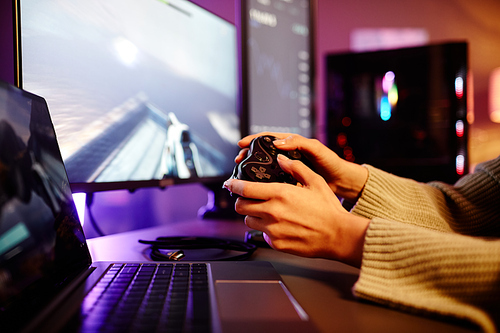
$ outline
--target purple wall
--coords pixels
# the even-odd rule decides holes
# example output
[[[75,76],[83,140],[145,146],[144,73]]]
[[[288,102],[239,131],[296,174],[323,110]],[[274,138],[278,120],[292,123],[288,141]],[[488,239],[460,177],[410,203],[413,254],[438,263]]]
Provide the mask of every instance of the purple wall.
[[[12,0],[0,0],[0,80],[6,81],[13,84],[14,82],[14,70],[13,29],[13,19]]]

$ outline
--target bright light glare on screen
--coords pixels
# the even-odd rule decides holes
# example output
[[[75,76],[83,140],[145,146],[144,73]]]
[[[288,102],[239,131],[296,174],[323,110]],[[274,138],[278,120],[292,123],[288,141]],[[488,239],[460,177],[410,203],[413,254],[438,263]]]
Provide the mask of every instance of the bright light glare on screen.
[[[82,226],[84,225],[85,211],[86,197],[86,193],[73,193],[73,197],[74,201],[81,224]]]
[[[114,40],[114,46],[120,59],[124,64],[129,66],[133,65],[137,58],[138,48],[130,41],[123,37],[119,37]]]

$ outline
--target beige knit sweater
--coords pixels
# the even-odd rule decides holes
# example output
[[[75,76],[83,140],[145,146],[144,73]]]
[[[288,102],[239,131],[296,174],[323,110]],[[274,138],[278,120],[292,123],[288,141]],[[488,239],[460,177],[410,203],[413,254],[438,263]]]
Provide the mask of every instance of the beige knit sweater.
[[[352,291],[356,296],[403,310],[426,314],[437,314],[467,320],[478,325],[486,332],[496,332],[500,321],[500,155],[497,159],[478,165],[474,173],[464,177],[453,186],[437,182],[425,184],[398,177],[369,166],[369,176],[362,194],[351,212],[371,219],[365,240],[363,258],[360,276]]]

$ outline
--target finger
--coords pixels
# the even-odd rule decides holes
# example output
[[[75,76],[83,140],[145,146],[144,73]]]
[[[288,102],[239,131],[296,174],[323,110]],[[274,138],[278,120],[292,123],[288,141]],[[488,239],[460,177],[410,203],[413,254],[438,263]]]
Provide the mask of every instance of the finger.
[[[243,148],[245,149],[241,149],[237,156],[235,157],[234,162],[238,164],[244,159],[247,157],[249,149],[247,148]]]
[[[238,142],[238,145],[241,149],[242,148],[248,147],[253,139],[259,136],[259,134],[253,134],[255,135],[250,135],[243,138]]]
[[[236,179],[229,179],[224,182],[223,186],[232,193],[240,196],[244,198],[264,201],[273,198],[280,191],[278,187],[285,186],[293,186],[289,184],[279,183],[271,183],[255,182]]]
[[[298,160],[293,160],[279,153],[277,159],[280,166],[283,171],[289,174],[304,186],[311,187],[309,186],[316,184],[318,180],[324,181],[324,179],[313,171],[303,163]]]
[[[243,148],[248,147],[253,139],[257,137],[262,136],[269,135],[274,136],[280,139],[285,138],[293,134],[289,133],[269,132],[261,132],[261,133],[250,135],[243,138],[238,142],[238,147]]]
[[[266,216],[264,204],[267,202],[265,201],[250,199],[242,197],[238,197],[235,203],[235,210],[238,214],[246,216],[245,221],[248,227],[258,230],[263,231],[264,223],[264,219]]]
[[[252,229],[260,231],[263,231],[263,227],[264,223],[262,219],[259,217],[254,216],[250,215],[247,215],[244,221],[246,226]]]
[[[309,156],[317,155],[326,148],[321,142],[315,139],[309,139],[296,134],[293,134],[288,136],[274,141],[273,144],[279,149],[288,151],[297,149]]]
[[[288,151],[298,149],[313,166],[316,172],[322,176],[328,181],[333,181],[332,176],[338,172],[339,166],[345,161],[337,157],[339,156],[318,140],[305,138],[298,135],[291,135],[291,136],[278,140],[274,141],[274,144],[278,149]]]

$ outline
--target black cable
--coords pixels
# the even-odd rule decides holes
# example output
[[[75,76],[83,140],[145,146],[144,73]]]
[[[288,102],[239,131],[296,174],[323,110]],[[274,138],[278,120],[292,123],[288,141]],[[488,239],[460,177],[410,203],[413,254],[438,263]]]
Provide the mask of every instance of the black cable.
[[[158,237],[155,241],[147,240],[139,240],[139,243],[151,245],[151,259],[155,261],[165,261],[174,260],[171,255],[166,255],[160,252],[163,250],[170,250],[205,249],[218,249],[232,251],[242,252],[242,254],[235,255],[218,259],[209,259],[212,260],[244,260],[249,258],[255,251],[257,247],[253,244],[235,240],[222,239],[218,238],[204,237],[181,236],[179,237]]]
[[[97,223],[93,215],[91,208],[93,202],[93,198],[94,194],[92,193],[87,193],[86,196],[86,200],[87,214],[89,219],[92,226],[99,236],[105,236],[105,235],[97,224]]]

